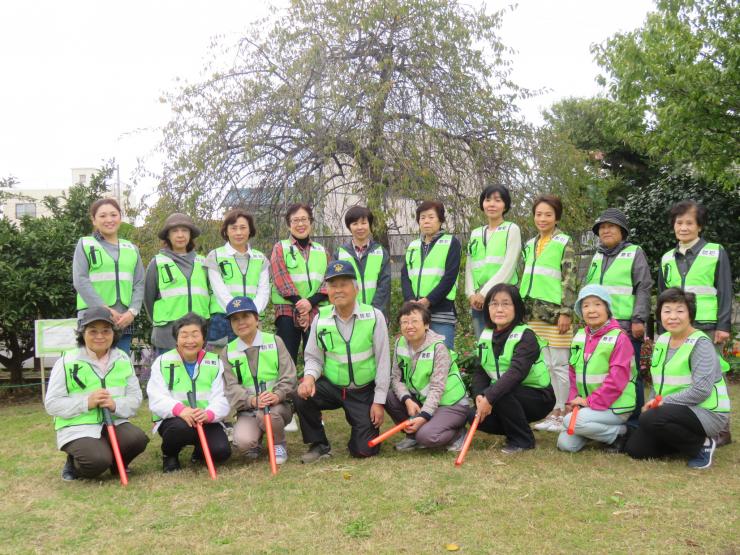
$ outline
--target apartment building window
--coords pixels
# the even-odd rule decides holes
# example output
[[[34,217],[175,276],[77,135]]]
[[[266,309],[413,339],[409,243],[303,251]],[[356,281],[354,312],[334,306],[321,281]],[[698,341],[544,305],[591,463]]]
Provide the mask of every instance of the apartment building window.
[[[80,174],[78,180],[78,184],[83,185],[85,185],[87,180],[87,178],[86,174]]]
[[[36,217],[36,203],[18,203],[15,207],[15,211],[16,219],[20,219],[27,216],[34,218]]]

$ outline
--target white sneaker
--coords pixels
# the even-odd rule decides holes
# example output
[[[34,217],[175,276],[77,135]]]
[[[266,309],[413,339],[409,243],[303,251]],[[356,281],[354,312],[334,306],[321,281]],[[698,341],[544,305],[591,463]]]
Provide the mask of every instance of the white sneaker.
[[[292,418],[291,422],[286,425],[284,429],[287,432],[295,432],[299,431],[299,428],[296,419],[295,414]]]
[[[466,430],[463,428],[456,439],[453,440],[447,447],[447,451],[452,452],[461,452],[462,448],[467,435]]]
[[[548,431],[553,423],[553,421],[556,417],[553,415],[548,415],[545,419],[538,423],[533,426],[534,429],[540,431]]]
[[[274,447],[275,458],[278,465],[284,464],[288,459],[288,454],[286,446],[281,443],[277,443]]]
[[[403,451],[412,450],[417,448],[417,441],[413,438],[406,437],[397,444],[395,446],[395,450],[399,451]]]
[[[559,432],[563,431],[563,419],[562,415],[557,417],[553,417],[551,425],[547,429],[546,431],[559,433]]]

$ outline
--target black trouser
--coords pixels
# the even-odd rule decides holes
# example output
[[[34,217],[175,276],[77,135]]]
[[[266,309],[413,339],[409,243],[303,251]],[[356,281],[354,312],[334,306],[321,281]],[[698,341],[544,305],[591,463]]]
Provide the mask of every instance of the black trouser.
[[[276,335],[282,339],[293,360],[296,365],[300,345],[302,340],[304,351],[308,338],[310,327],[304,331],[300,328],[295,326],[293,318],[288,316],[279,316],[275,321]]]
[[[491,414],[484,421],[479,424],[479,429],[485,432],[505,436],[509,445],[526,448],[531,448],[535,446],[535,439],[528,422],[540,420],[549,414],[555,405],[555,398],[552,386],[544,388],[535,388],[519,385],[517,387],[494,403]]]
[[[703,445],[706,438],[706,434],[698,418],[688,406],[672,404],[664,404],[659,407],[645,411],[640,418],[638,427],[631,436],[626,447],[627,453],[633,458],[638,459],[657,458],[677,453],[689,458],[695,457]]]
[[[112,473],[117,475],[117,468],[108,437],[107,427],[103,426],[100,438],[85,437],[70,441],[63,446],[61,450],[72,456],[74,466],[79,475],[84,478],[95,478],[109,468]],[[117,439],[124,465],[126,466],[137,456],[144,451],[148,443],[149,439],[143,431],[128,421],[115,426]]]
[[[346,389],[335,386],[329,380],[322,376],[315,383],[315,395],[305,400],[296,395],[293,396],[294,405],[299,418],[304,443],[309,444],[320,443],[329,445],[322,422],[321,411],[344,408],[345,418],[352,428],[348,446],[350,454],[355,457],[367,457],[375,455],[379,452],[379,446],[372,448],[368,447],[368,441],[378,436],[378,429],[374,427],[370,419],[370,409],[374,399],[374,383],[369,384],[360,389]]]
[[[193,457],[203,460],[203,455],[196,427],[190,427],[182,418],[174,417],[163,420],[159,426],[158,431],[162,438],[162,451],[165,456],[178,456],[181,450],[188,445],[194,445]],[[221,424],[211,423],[203,425],[207,442],[214,462],[222,462],[228,459],[231,453],[231,448],[226,434]]]

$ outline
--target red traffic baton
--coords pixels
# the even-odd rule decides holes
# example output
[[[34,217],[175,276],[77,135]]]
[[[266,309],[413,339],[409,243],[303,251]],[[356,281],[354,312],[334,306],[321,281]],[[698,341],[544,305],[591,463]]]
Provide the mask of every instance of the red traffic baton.
[[[271,420],[270,407],[266,405],[263,409],[265,432],[267,438],[267,442],[271,472],[275,476],[277,473],[277,467],[276,458],[274,450],[274,438]],[[260,382],[260,392],[266,391],[266,386],[265,382]]]
[[[660,404],[662,401],[662,395],[656,395],[653,399],[648,402],[646,408],[648,409],[657,408]]]
[[[480,418],[477,413],[469,429],[464,441],[463,446],[458,456],[455,461],[455,466],[458,467],[462,465],[468,450],[469,450],[474,435],[480,422]]]
[[[578,412],[580,410],[580,406],[577,405],[573,407],[573,408],[567,432],[568,435],[574,435],[575,426]]]
[[[368,447],[374,447],[381,443],[390,437],[399,432],[405,429],[409,422],[410,419],[400,423],[383,433],[368,442]]]
[[[212,480],[215,480],[217,476],[215,468],[202,424],[200,423],[196,423],[196,428],[204,458],[206,463],[209,474]],[[190,391],[186,394],[191,408],[197,408],[195,393],[193,391]],[[201,350],[198,356],[197,363],[199,367],[205,355],[205,351]]]
[[[108,438],[114,457],[122,486],[126,486],[128,483],[128,478],[121,454],[118,442],[114,423],[109,409],[103,406],[102,411],[107,431]]]

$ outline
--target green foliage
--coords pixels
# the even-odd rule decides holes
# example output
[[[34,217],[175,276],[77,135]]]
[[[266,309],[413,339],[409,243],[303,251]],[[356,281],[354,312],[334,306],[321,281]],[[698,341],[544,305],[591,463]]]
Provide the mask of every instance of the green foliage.
[[[372,529],[372,524],[364,517],[359,517],[346,524],[344,528],[344,533],[351,538],[366,538],[370,537]]]
[[[649,14],[642,27],[632,32],[617,34],[592,50],[607,75],[600,80],[609,87],[609,93],[624,109],[610,113],[610,123],[632,144],[656,159],[690,168],[709,182],[716,182],[731,190],[738,186],[738,169],[740,165],[740,134],[738,130],[738,107],[740,103],[740,49],[737,44],[740,33],[740,4],[732,0],[659,0],[657,4],[657,11]]]
[[[701,180],[695,180],[685,175],[674,175],[665,171],[649,188],[630,194],[624,208],[634,232],[630,239],[643,247],[655,273],[661,256],[676,244],[675,234],[670,224],[668,211],[675,202],[687,199],[692,199],[703,204],[708,209],[708,224],[702,231],[702,237],[707,240],[719,242],[727,250],[737,285],[740,274],[740,226],[738,226],[738,214],[740,214],[740,194],[736,191],[730,191],[719,189]]]

